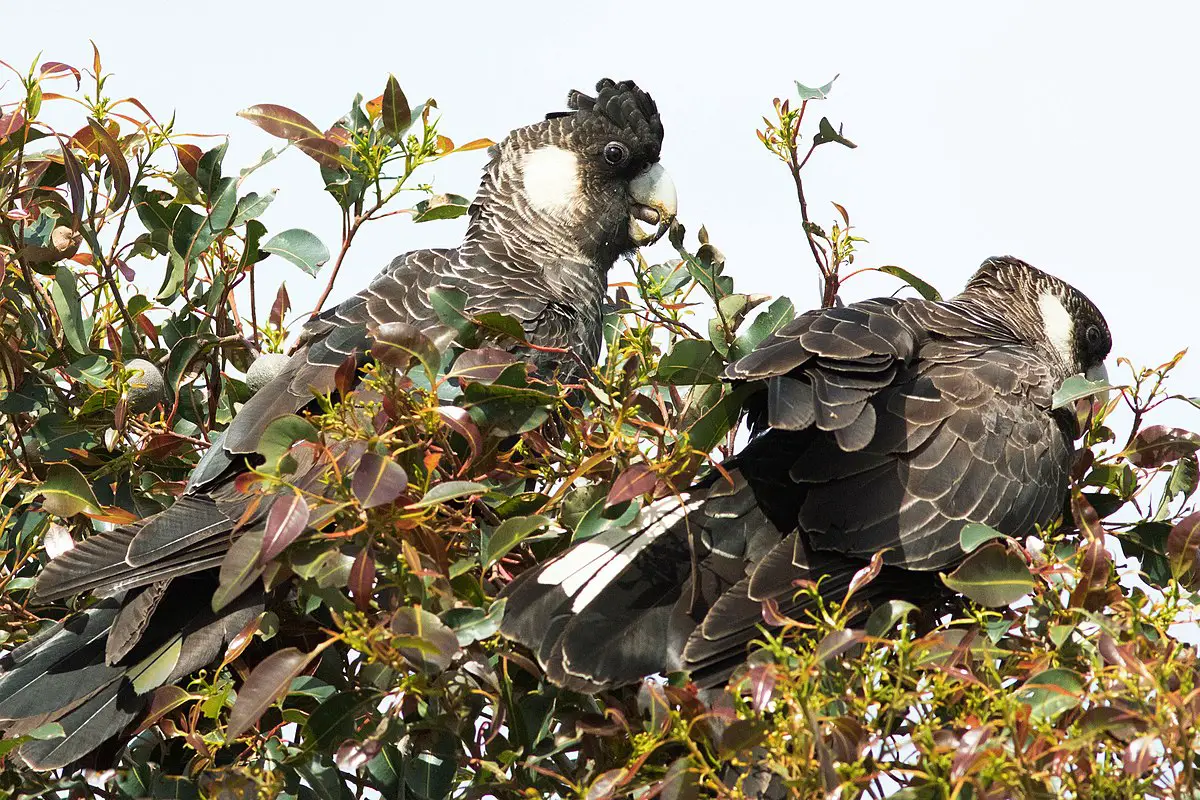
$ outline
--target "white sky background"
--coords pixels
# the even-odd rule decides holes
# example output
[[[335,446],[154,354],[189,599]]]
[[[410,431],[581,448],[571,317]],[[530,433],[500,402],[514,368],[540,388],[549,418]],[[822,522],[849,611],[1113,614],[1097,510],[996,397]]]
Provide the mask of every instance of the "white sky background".
[[[793,78],[815,87],[840,72],[830,100],[810,107],[812,126],[825,114],[860,146],[852,151],[831,144],[819,149],[806,171],[810,211],[825,225],[834,219],[831,199],[847,206],[864,244],[857,266],[899,264],[953,295],[985,256],[1010,253],[1069,280],[1095,300],[1112,325],[1116,354],[1156,365],[1192,341],[1200,284],[1193,232],[1200,213],[1200,120],[1194,106],[1200,8],[1189,4],[1045,3],[792,3],[793,11],[753,4],[691,3],[675,11],[663,3],[445,3],[342,4],[225,2],[193,4],[107,0],[103,7],[75,2],[47,6],[0,0],[0,32],[0,57],[22,69],[38,54],[83,68],[91,63],[90,37],[100,46],[112,97],[135,95],[160,117],[177,109],[177,130],[232,134],[226,173],[253,162],[276,141],[234,114],[260,101],[289,105],[325,127],[342,114],[356,91],[372,98],[394,72],[413,104],[433,95],[443,114],[442,131],[460,144],[483,135],[495,139],[562,106],[568,88],[590,89],[598,77],[634,78],[657,99],[666,129],[663,160],[679,189],[681,217],[692,234],[704,223],[742,291],[789,295],[802,309],[817,301],[813,267],[799,230],[799,216],[789,175],[757,141],[754,132],[774,97],[794,95]],[[270,231],[308,227],[336,253],[339,231],[337,205],[323,193],[314,162],[290,151],[255,175],[249,188],[281,190],[264,219]],[[365,227],[351,251],[332,299],[344,298],[401,251],[457,243],[463,221],[415,225],[400,215]],[[309,309],[327,276],[310,279],[273,257],[258,276],[260,302],[270,305],[274,279],[286,280],[297,312]],[[477,152],[450,157],[424,173],[438,190],[472,196],[486,155]],[[851,281],[842,292],[847,301],[892,292],[898,281],[870,274]],[[1174,382],[1176,391],[1200,396],[1199,351],[1186,359]],[[1180,404],[1158,420],[1200,428],[1198,413]],[[646,255],[653,260],[673,255],[664,243]],[[142,288],[152,294],[158,283],[147,271]]]

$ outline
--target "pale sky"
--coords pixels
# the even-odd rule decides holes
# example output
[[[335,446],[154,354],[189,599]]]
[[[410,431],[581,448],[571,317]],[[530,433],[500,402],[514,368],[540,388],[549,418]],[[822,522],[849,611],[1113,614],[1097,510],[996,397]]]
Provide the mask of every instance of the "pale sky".
[[[1182,3],[791,3],[793,10],[742,3],[459,3],[425,6],[395,1],[366,12],[361,5],[236,3],[66,2],[48,7],[0,0],[0,29],[6,30],[0,57],[22,69],[37,55],[83,67],[91,63],[90,37],[101,47],[112,96],[136,95],[159,115],[177,109],[179,130],[232,134],[226,170],[249,164],[276,141],[234,114],[260,101],[289,105],[324,127],[343,113],[356,91],[371,98],[394,72],[413,104],[433,95],[443,112],[443,132],[460,143],[482,136],[498,138],[561,107],[568,88],[590,89],[598,77],[634,78],[656,98],[667,130],[662,159],[678,186],[681,218],[693,233],[704,223],[742,291],[790,295],[801,308],[817,300],[790,179],[753,134],[774,97],[794,94],[793,80],[816,86],[840,73],[830,100],[811,110],[843,125],[859,149],[821,148],[807,171],[810,207],[819,222],[833,220],[832,200],[847,206],[864,244],[858,266],[899,264],[953,295],[985,256],[1014,254],[1077,285],[1102,308],[1113,330],[1115,353],[1139,363],[1162,362],[1193,340],[1200,277],[1191,238],[1200,210],[1195,44],[1200,7]],[[264,220],[270,230],[307,227],[337,250],[338,209],[322,191],[315,163],[291,151],[259,172],[250,188],[281,190]],[[352,250],[333,298],[354,292],[395,255],[414,248],[457,243],[461,222],[414,225],[399,215],[368,227]],[[449,158],[424,174],[442,191],[472,196],[485,156],[479,152]],[[322,285],[280,261],[272,273],[287,281],[297,311],[309,307]],[[867,276],[842,290],[846,301],[892,292],[895,279]],[[1200,396],[1199,351],[1186,359],[1174,384],[1178,392]],[[1197,412],[1181,406],[1159,420],[1200,428]],[[265,263],[259,292],[272,291]],[[647,257],[673,255],[664,243]]]

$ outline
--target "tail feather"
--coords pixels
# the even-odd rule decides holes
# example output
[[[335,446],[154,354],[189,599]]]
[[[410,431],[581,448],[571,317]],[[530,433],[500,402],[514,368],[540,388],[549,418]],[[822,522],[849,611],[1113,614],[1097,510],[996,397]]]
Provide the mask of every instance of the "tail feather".
[[[170,581],[161,581],[146,587],[133,598],[127,598],[112,624],[107,637],[105,651],[105,662],[110,665],[119,663],[134,647],[141,640],[152,617],[169,585]]]
[[[63,727],[64,737],[27,742],[18,752],[21,758],[33,769],[45,770],[63,767],[83,757],[100,743],[120,733],[141,711],[152,689],[178,680],[218,658],[222,647],[265,608],[262,590],[245,592],[219,614],[194,602],[194,596],[213,591],[215,576],[202,575],[156,585],[130,598],[123,607],[115,597],[49,628],[0,660],[0,720],[6,720],[6,735],[13,736],[45,722],[55,721]]]
[[[27,765],[33,769],[42,771],[64,767],[81,758],[94,749],[98,744],[115,735],[131,722],[144,704],[144,699],[136,696],[129,682],[118,675],[86,701],[55,719],[64,729],[64,737],[45,740],[33,740],[22,745],[18,752]]]
[[[801,618],[813,599],[796,588],[796,579],[818,580],[821,598],[840,602],[865,560],[811,548],[807,537],[795,529],[796,512],[778,499],[773,512],[738,470],[731,471],[732,481],[716,477],[679,498],[666,498],[648,506],[629,529],[609,529],[517,579],[504,591],[509,600],[501,633],[531,648],[551,681],[586,693],[631,682],[653,673],[683,669],[706,688],[722,684],[745,659],[750,643],[762,637],[764,601],[775,600],[783,614]],[[931,591],[927,581],[885,567],[881,576],[855,597],[866,601],[907,595],[927,597]]]
[[[129,544],[141,526],[138,524],[110,531],[91,535],[66,552],[51,560],[39,575],[34,588],[34,596],[39,601],[50,601],[73,595],[83,591],[76,588],[82,582],[100,583],[106,575],[115,574],[126,568],[125,558]]]
[[[218,507],[214,501],[204,496],[185,496],[181,497],[171,506],[142,525],[130,543],[125,559],[130,566],[139,567],[160,561],[231,530],[233,523]]]
[[[121,675],[123,669],[105,664],[102,658],[105,638],[117,614],[119,603],[114,599],[108,599],[93,607],[56,624],[0,659],[0,719],[13,720],[54,713],[91,694]]]

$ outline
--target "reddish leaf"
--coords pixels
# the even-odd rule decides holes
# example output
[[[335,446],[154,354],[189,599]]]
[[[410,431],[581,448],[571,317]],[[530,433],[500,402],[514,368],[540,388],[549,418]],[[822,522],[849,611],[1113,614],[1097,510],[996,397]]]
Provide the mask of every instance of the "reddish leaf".
[[[439,406],[437,410],[443,423],[466,439],[470,448],[470,453],[460,472],[464,471],[479,454],[483,448],[483,438],[479,429],[471,419],[468,411],[460,407],[450,406]]]
[[[255,633],[260,629],[263,616],[259,615],[250,620],[239,632],[230,639],[222,662],[222,666],[230,664],[242,654],[252,641]]]
[[[20,110],[16,110],[7,115],[0,115],[0,140],[5,139],[25,127],[26,121]]]
[[[268,656],[256,666],[238,692],[225,733],[226,741],[232,741],[254,725],[265,711],[285,693],[291,682],[307,665],[310,656],[295,648],[289,647]]]
[[[480,138],[454,148],[453,152],[464,152],[487,148],[494,145],[495,142],[487,138]]]
[[[142,331],[143,334],[153,343],[158,342],[158,330],[154,323],[144,315],[139,315],[135,318],[135,322]]]
[[[856,719],[846,716],[841,716],[830,721],[830,732],[825,738],[825,743],[836,760],[847,763],[857,762],[862,756],[870,737],[865,727]]]
[[[644,681],[639,688],[637,696],[637,705],[640,712],[647,715],[646,728],[648,732],[661,735],[666,732],[670,725],[670,707],[665,693],[661,685],[652,681]]]
[[[129,193],[131,177],[129,167],[117,141],[111,133],[95,119],[89,119],[88,123],[96,139],[97,145],[107,161],[109,172],[113,186],[112,195],[109,199],[109,208],[117,208],[123,205]]]
[[[986,726],[979,728],[972,728],[966,731],[957,745],[951,768],[951,780],[959,781],[970,773],[972,768],[980,759],[985,751],[985,747],[992,734],[991,727]]]
[[[376,563],[370,547],[366,547],[358,553],[351,568],[348,584],[348,588],[359,610],[365,612],[369,610],[376,572]]]
[[[518,361],[511,352],[492,347],[481,347],[463,352],[455,361],[449,374],[450,376],[488,384],[492,383],[509,367]]]
[[[1098,603],[1102,603],[1107,596],[1107,589],[1112,562],[1111,556],[1100,538],[1095,538],[1086,543],[1081,549],[1079,568],[1080,580],[1071,597],[1071,606],[1092,609]]]
[[[1148,734],[1137,738],[1128,745],[1123,755],[1123,770],[1126,775],[1135,776],[1143,775],[1160,761],[1158,753],[1160,745],[1157,735]]]
[[[259,563],[266,563],[277,556],[307,528],[311,510],[304,498],[295,494],[280,496],[272,505],[268,515]]]
[[[412,123],[412,113],[408,102],[396,78],[390,74],[381,101],[380,113],[382,130],[393,137],[400,137]]]
[[[249,121],[271,135],[291,141],[295,141],[312,137],[321,138],[321,133],[311,121],[292,109],[277,104],[258,104],[239,111],[237,115]]]
[[[352,138],[349,131],[345,128],[339,125],[335,125],[324,133],[324,138],[338,146],[339,148],[348,146],[352,143]],[[368,111],[370,106],[368,105]]]
[[[278,328],[282,328],[284,318],[290,309],[290,300],[285,283],[281,283],[277,292],[276,297],[269,313],[269,324]]]
[[[324,137],[316,136],[310,136],[295,141],[295,146],[326,169],[335,170],[344,165],[344,160],[340,155],[338,145]]]
[[[196,177],[199,161],[204,152],[198,146],[191,144],[182,144],[180,145],[175,145],[176,152],[180,167],[189,175],[193,178]]]
[[[818,645],[815,654],[818,660],[825,661],[839,657],[865,638],[864,631],[856,629],[844,629],[832,631],[826,635]]]
[[[82,175],[82,167],[66,142],[59,137],[58,141],[63,157],[64,170],[66,174],[72,214],[72,229],[77,230],[83,217],[85,198]]]
[[[774,664],[759,664],[750,668],[742,680],[742,685],[749,689],[752,709],[760,714],[767,706],[771,699],[776,681],[776,668]]]
[[[430,340],[419,330],[413,326],[403,322],[389,322],[377,327],[374,332],[374,341],[371,347],[371,354],[381,362],[396,369],[407,369],[411,364],[414,357],[426,365],[430,365],[430,371],[435,373],[440,360],[440,356]]]
[[[1136,466],[1146,468],[1156,468],[1193,453],[1200,449],[1200,436],[1184,429],[1154,425],[1139,431],[1129,449],[1127,459]]]
[[[76,80],[78,89],[81,83],[81,74],[79,70],[65,63],[54,61],[43,62],[39,70],[40,77],[44,78],[51,77],[56,77],[66,74],[72,75]]]
[[[606,498],[606,506],[616,505],[652,491],[657,481],[657,476],[647,464],[635,464],[622,472],[614,482]]]
[[[1200,589],[1200,512],[1195,512],[1176,523],[1167,537],[1167,553],[1173,573],[1181,585],[1190,590]]]
[[[352,353],[344,359],[335,372],[335,386],[338,393],[343,399],[347,397],[356,384],[358,367],[358,358],[356,354]]]
[[[1071,505],[1072,515],[1077,528],[1091,540],[1103,539],[1104,531],[1101,525],[1099,516],[1089,501],[1079,492],[1073,492],[1071,499]]]
[[[134,732],[140,733],[152,725],[164,716],[190,700],[197,699],[199,695],[193,695],[178,686],[173,685],[159,686],[151,695],[149,703],[134,728]]]
[[[848,601],[859,589],[873,581],[880,573],[883,563],[883,554],[881,550],[873,555],[868,565],[860,569],[856,572],[849,585],[844,602]]]
[[[607,771],[601,774],[589,788],[583,800],[606,800],[613,797],[615,793],[629,778],[629,772],[624,767]]]
[[[374,452],[368,451],[362,456],[352,482],[352,491],[363,507],[368,509],[393,502],[408,486],[408,476],[404,469],[392,459],[382,456]]]
[[[792,627],[799,624],[797,621],[783,615],[780,610],[778,601],[773,598],[768,598],[762,601],[762,609],[761,613],[764,621],[768,626],[777,627]]]

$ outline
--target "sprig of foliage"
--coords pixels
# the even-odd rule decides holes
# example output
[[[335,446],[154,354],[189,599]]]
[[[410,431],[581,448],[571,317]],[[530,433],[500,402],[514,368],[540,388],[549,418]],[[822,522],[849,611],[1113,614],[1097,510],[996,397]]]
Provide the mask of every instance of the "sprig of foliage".
[[[1175,359],[1133,377],[1111,400],[1092,402],[1098,386],[1065,384],[1056,400],[1077,409],[1085,434],[1064,521],[1020,543],[976,525],[963,532],[964,564],[945,578],[968,598],[933,619],[900,602],[882,606],[861,623],[853,596],[792,621],[765,607],[773,631],[727,691],[699,692],[678,675],[590,698],[548,685],[530,658],[495,636],[505,605],[494,598],[511,577],[580,540],[629,521],[644,502],[679,491],[732,445],[745,397],[719,381],[721,370],[794,316],[792,301],[741,293],[703,227],[693,246],[678,224],[669,237],[678,257],[653,265],[639,258],[607,321],[608,358],[584,383],[568,387],[544,384],[501,348],[522,334],[513,319],[469,316],[457,292],[436,293],[441,329],[395,329],[353,390],[356,365],[348,361],[316,414],[279,420],[263,439],[263,464],[238,482],[248,496],[278,495],[263,536],[242,536],[216,591],[230,597],[252,582],[291,587],[231,642],[220,663],[155,693],[115,771],[85,782],[80,774],[39,775],[5,764],[0,791],[24,796],[135,797],[750,797],[772,782],[801,798],[1186,797],[1196,794],[1196,651],[1174,637],[1200,583],[1200,516],[1193,514],[1198,437],[1147,423],[1164,401]],[[240,314],[234,292],[270,256],[315,272],[332,256],[311,234],[293,229],[268,238],[260,217],[272,197],[241,191],[244,178],[276,157],[226,176],[223,144],[204,152],[132,100],[110,101],[98,53],[85,92],[74,95],[85,120],[70,137],[39,122],[40,104],[71,98],[42,90],[47,81],[84,80],[80,70],[50,61],[21,74],[0,109],[0,372],[0,508],[4,521],[0,642],[8,649],[71,609],[27,606],[27,594],[43,558],[106,524],[144,517],[170,502],[213,431],[224,427],[251,391],[242,377],[257,350],[282,350],[290,301],[281,287],[263,325],[254,304]],[[361,102],[326,131],[290,109],[260,104],[243,115],[312,157],[341,214],[343,236],[329,284],[363,224],[386,216],[411,187],[423,198],[407,210],[417,222],[463,214],[468,201],[414,184],[413,171],[458,149],[437,133],[432,101],[412,109],[393,77],[377,100]],[[822,303],[833,304],[855,254],[848,213],[827,234],[808,220],[799,170],[821,142],[849,143],[824,119],[803,154],[799,131],[806,106],[829,92],[801,87],[798,111],[781,101],[761,138],[794,177],[807,241],[822,274]],[[161,268],[165,279],[154,298],[130,289],[137,271]],[[0,755],[56,730],[46,725],[0,741]],[[1133,410],[1132,426],[1117,437],[1112,414],[1121,403]],[[930,297],[933,289],[900,268],[882,267]],[[876,577],[878,560],[854,579],[851,595]]]

